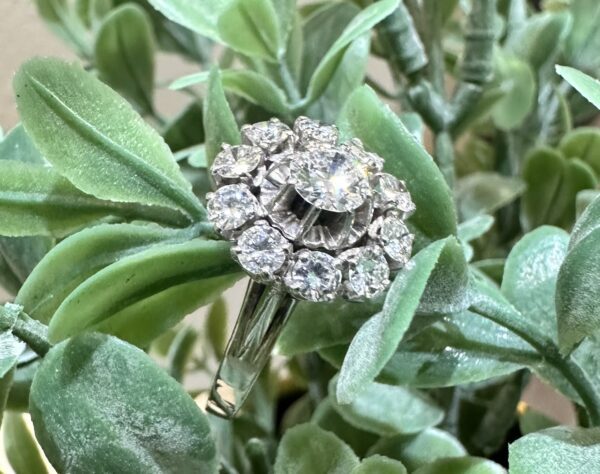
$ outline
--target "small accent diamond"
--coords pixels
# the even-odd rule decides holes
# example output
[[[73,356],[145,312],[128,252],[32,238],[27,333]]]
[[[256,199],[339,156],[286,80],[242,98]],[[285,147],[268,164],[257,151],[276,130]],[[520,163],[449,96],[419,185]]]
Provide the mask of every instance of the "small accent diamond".
[[[407,189],[404,183],[388,173],[380,173],[374,177],[374,188],[375,206],[378,208],[388,208],[392,207],[406,214],[414,213],[415,206]]]
[[[383,169],[384,160],[376,154],[365,151],[362,142],[358,139],[355,138],[339,147],[351,155],[359,162],[363,169],[365,174],[368,174],[380,171]]]
[[[252,125],[244,125],[241,130],[242,135],[244,142],[259,147],[267,153],[272,154],[292,149],[294,145],[295,136],[291,129],[286,125],[277,119],[272,119],[268,121],[256,123]]]
[[[251,274],[265,278],[273,278],[273,275],[283,267],[289,253],[291,252],[292,246],[282,235],[279,231],[271,227],[264,221],[258,221],[254,225],[243,232],[237,240],[237,245],[232,249],[241,266]]]
[[[220,187],[217,191],[208,195],[207,209],[208,217],[215,225],[219,230],[232,230],[240,227],[257,216],[259,205],[257,198],[251,192],[249,187],[243,184],[233,184]]]
[[[350,300],[360,301],[376,297],[384,291],[389,284],[389,267],[382,250],[381,247],[374,245],[367,245],[369,246],[350,249],[337,256],[342,263],[344,275],[344,284],[345,296]]]
[[[217,155],[211,168],[214,175],[226,178],[237,178],[248,174],[257,169],[264,159],[264,153],[260,148],[246,145],[240,145],[226,148]]]
[[[410,232],[402,220],[397,215],[389,215],[381,220],[378,235],[380,241],[387,255],[393,260],[402,266],[406,264],[410,258],[411,254],[414,237]]]
[[[333,148],[324,148],[322,149],[315,149],[296,155],[291,164],[291,173],[297,192],[308,202],[324,210],[336,212],[344,212],[351,211],[357,208],[370,196],[371,192],[367,177],[350,155]]]
[[[294,131],[297,135],[299,139],[299,144],[305,149],[309,149],[323,145],[335,146],[338,139],[338,129],[333,125],[320,124],[320,122],[301,116],[294,122]]]
[[[342,278],[341,272],[337,260],[333,257],[323,252],[302,249],[294,255],[294,260],[285,274],[284,281],[289,290],[296,296],[300,298],[312,301],[329,301],[334,299]]]

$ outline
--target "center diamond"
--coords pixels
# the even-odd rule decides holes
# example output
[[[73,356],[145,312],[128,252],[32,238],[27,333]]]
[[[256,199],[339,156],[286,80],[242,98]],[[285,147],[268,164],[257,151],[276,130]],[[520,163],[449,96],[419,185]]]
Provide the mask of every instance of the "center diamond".
[[[371,193],[369,182],[364,170],[353,156],[345,152],[331,148],[320,148],[296,155],[293,160],[291,172],[297,192],[307,201],[320,209],[336,212],[344,212],[351,211],[359,207]]]

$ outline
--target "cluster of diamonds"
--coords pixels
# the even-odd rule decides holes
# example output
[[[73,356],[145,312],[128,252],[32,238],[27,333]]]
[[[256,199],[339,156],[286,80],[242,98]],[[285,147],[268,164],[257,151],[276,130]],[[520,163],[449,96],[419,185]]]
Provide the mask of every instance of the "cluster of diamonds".
[[[410,258],[414,237],[403,222],[416,210],[405,183],[382,171],[383,158],[365,150],[360,140],[354,139],[340,144],[336,126],[322,124],[305,117],[298,117],[292,129],[277,119],[242,127],[242,144],[234,146],[225,144],[210,169],[218,189],[207,196],[208,217],[223,237],[233,242],[232,255],[256,281],[283,286],[294,298],[315,301],[330,301],[339,296],[355,302],[377,297],[388,288],[391,273],[404,266]]]

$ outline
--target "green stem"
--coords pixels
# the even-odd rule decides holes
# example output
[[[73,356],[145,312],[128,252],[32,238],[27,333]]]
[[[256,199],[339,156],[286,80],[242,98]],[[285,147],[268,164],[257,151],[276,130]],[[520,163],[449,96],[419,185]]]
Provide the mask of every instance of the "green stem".
[[[48,337],[48,327],[40,322],[31,318],[21,310],[22,306],[9,303],[0,307],[0,330],[11,332],[28,345],[34,351],[39,355],[43,357],[51,347]]]
[[[544,336],[531,324],[519,314],[507,307],[484,298],[473,302],[470,309],[479,315],[494,322],[512,332],[529,344],[541,354],[546,362],[556,368],[572,386],[579,395],[589,414],[593,425],[600,426],[600,397],[588,376],[571,356],[562,357],[559,350],[554,341]]]
[[[452,189],[454,186],[455,178],[454,155],[454,150],[452,138],[450,134],[447,130],[436,133],[434,138],[435,156],[437,163],[448,185]]]
[[[300,92],[294,79],[290,71],[285,57],[281,57],[279,60],[279,70],[280,78],[289,99],[292,104],[299,104],[302,99]]]
[[[437,0],[426,0],[424,4],[424,9],[427,22],[429,35],[428,42],[429,69],[428,70],[430,82],[433,86],[435,91],[443,98],[445,97],[445,77],[444,73],[445,69],[444,58],[444,54],[442,46],[442,11]]]

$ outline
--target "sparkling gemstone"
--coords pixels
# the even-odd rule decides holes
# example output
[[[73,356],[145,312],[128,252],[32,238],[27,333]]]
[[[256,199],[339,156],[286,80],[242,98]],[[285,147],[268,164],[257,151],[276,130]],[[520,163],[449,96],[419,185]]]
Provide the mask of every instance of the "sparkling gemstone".
[[[366,174],[377,172],[383,169],[384,160],[378,155],[374,153],[368,152],[364,149],[362,142],[358,139],[354,138],[345,144],[341,145],[341,149],[353,156],[363,169]]]
[[[243,184],[224,185],[218,189],[208,197],[207,208],[208,217],[219,230],[232,230],[240,227],[257,216],[259,205],[258,201],[247,186]]]
[[[389,215],[382,220],[380,226],[378,234],[381,243],[387,255],[393,260],[401,265],[405,265],[410,259],[414,237],[410,232],[402,220],[397,215]]]
[[[393,207],[407,214],[411,213],[415,210],[415,206],[407,189],[404,183],[400,181],[390,174],[384,173],[374,176],[374,190],[375,206],[379,208]]]
[[[382,250],[380,246],[373,245],[355,248],[346,251],[339,255],[339,259],[342,263],[344,274],[344,284],[345,296],[351,300],[363,300],[376,297],[384,291],[389,284],[389,267]]]
[[[222,151],[216,156],[212,167],[212,171],[215,175],[226,178],[237,178],[248,174],[257,169],[264,159],[264,153],[260,148],[246,145],[228,147]]]
[[[336,127],[332,125],[326,125],[306,117],[299,117],[294,124],[294,131],[298,137],[300,145],[304,148],[307,149],[324,144],[333,146],[337,143],[338,137],[338,131]]]
[[[334,299],[342,277],[337,260],[333,257],[325,253],[317,251],[312,251],[304,249],[297,252],[294,256],[294,260],[286,272],[284,279],[284,283],[293,294],[297,297],[312,301],[329,301]]]
[[[292,149],[295,137],[293,132],[287,125],[276,119],[243,126],[241,130],[244,142],[259,147],[267,153],[272,154]]]
[[[291,245],[282,235],[278,230],[271,227],[264,221],[259,221],[253,226],[244,231],[237,240],[237,244],[234,250],[236,256],[241,266],[252,274],[272,278],[274,273],[282,268],[291,249]]]
[[[351,155],[334,148],[324,148],[311,150],[297,155],[291,164],[291,175],[297,191],[305,200],[319,208],[327,211],[340,212],[352,211],[357,208],[370,196],[371,192],[367,176]]]

